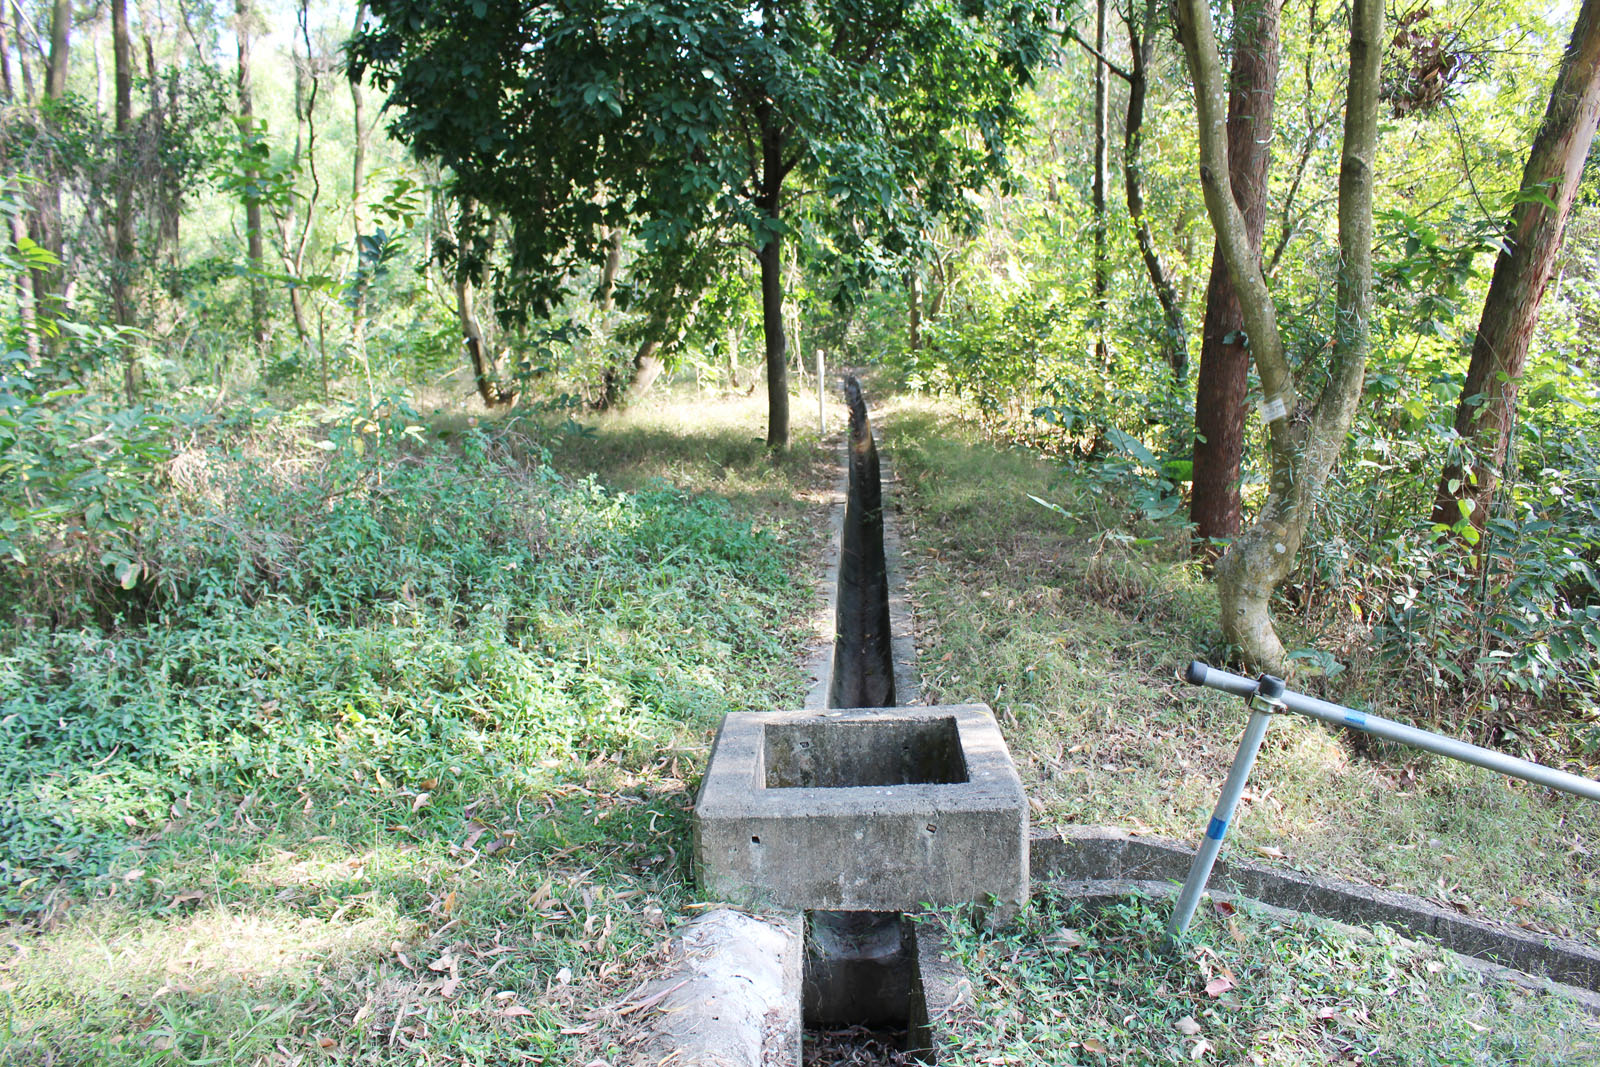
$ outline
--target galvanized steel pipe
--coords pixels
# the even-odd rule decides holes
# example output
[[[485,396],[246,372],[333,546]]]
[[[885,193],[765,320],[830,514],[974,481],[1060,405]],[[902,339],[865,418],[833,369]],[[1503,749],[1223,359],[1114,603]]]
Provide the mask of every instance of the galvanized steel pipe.
[[[1348,726],[1377,736],[1462,761],[1513,777],[1594,800],[1600,800],[1600,782],[1386,719],[1285,689],[1280,698],[1287,710],[1333,724]],[[1257,692],[1257,680],[1210,667],[1198,661],[1192,661],[1184,674],[1187,682],[1248,698]]]

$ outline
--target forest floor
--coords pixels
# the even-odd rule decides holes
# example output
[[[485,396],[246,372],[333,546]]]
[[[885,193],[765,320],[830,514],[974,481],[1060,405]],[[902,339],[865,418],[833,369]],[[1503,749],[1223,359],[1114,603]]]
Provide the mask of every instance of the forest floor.
[[[276,592],[70,638],[111,664],[142,656],[120,690],[63,671],[28,629],[0,632],[7,714],[39,718],[38,742],[4,767],[8,920],[0,956],[0,1064],[620,1064],[630,991],[657,967],[665,932],[703,907],[688,879],[688,806],[717,721],[725,710],[800,705],[836,455],[805,428],[785,461],[766,457],[760,401],[674,392],[576,432],[519,430],[450,414],[433,421],[434,443],[385,458],[349,457],[352,484],[328,456],[281,437],[243,446],[304,455],[246,522],[244,496],[219,491],[232,539],[292,546],[270,561]],[[986,442],[946,408],[894,397],[874,406],[896,470],[924,684],[931,699],[985,701],[997,710],[1041,823],[1100,822],[1187,839],[1202,825],[1243,720],[1236,703],[1178,686],[1176,669],[1213,642],[1210,595],[1174,539],[1132,543],[1116,495],[1090,478]],[[1172,958],[1151,951],[1162,908],[1139,901],[1092,917],[1046,895],[1014,925],[989,931],[954,913],[937,916],[974,986],[940,1063],[1575,1063],[1595,1047],[1593,1023],[1565,1001],[1483,981],[1438,952],[1252,914],[1206,912],[1190,949]],[[1319,726],[1277,723],[1231,846],[1315,870],[1405,887],[1475,913],[1596,939],[1595,820],[1579,808],[1450,766],[1388,753],[1357,756]],[[189,725],[146,746],[116,725],[129,710]],[[234,715],[260,721],[259,733],[202,717],[190,705],[255,693]],[[301,507],[320,517],[348,504],[336,542],[274,517]],[[413,556],[400,551],[432,517],[455,536]],[[104,722],[52,757],[53,723]],[[17,798],[63,802],[35,822],[15,815]],[[193,701],[152,674],[155,652]],[[1061,504],[1073,521],[1029,501],[1027,493]]]

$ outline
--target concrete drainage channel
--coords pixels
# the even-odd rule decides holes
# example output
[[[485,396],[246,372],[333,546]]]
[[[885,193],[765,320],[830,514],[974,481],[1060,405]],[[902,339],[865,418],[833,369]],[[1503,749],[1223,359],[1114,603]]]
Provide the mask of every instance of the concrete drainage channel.
[[[960,1002],[967,980],[943,959],[930,928],[907,918],[922,905],[993,903],[1013,908],[1028,899],[1031,848],[1035,875],[1090,904],[1135,892],[1162,894],[1182,878],[1193,851],[1104,828],[1029,836],[1026,795],[991,711],[984,705],[920,706],[911,625],[876,445],[858,385],[850,378],[845,385],[851,412],[843,506],[835,505],[837,553],[831,610],[835,639],[816,656],[815,682],[803,711],[729,713],[719,730],[695,808],[695,864],[704,895],[732,903],[688,922],[674,937],[670,972],[635,992],[629,1010],[650,1016],[632,1062],[690,1067],[823,1067],[828,1064],[935,1063],[938,1021]],[[1462,919],[1417,899],[1236,861],[1218,868],[1218,880],[1269,906],[1360,922],[1381,921],[1473,956],[1490,956],[1570,986],[1555,986],[1600,1015],[1600,954],[1574,943],[1557,944]],[[1483,964],[1485,973],[1529,983],[1528,976]]]

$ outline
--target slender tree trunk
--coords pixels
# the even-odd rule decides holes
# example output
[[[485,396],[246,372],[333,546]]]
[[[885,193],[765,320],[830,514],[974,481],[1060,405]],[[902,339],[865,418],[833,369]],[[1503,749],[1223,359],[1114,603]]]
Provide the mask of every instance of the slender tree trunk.
[[[15,99],[15,94],[10,53],[10,45],[9,20],[7,12],[9,5],[0,0],[0,89],[3,89],[4,99],[9,102]],[[19,32],[17,41],[21,44],[21,37]]]
[[[618,227],[612,229],[607,237],[607,255],[603,266],[597,293],[600,311],[608,316],[613,311],[616,279],[620,266],[623,238],[623,230]]]
[[[245,199],[247,251],[249,270],[251,333],[258,359],[265,358],[267,346],[267,293],[264,276],[264,241],[262,207],[259,197],[248,195]],[[245,128],[245,138],[255,138],[251,60],[251,41],[255,28],[255,12],[251,0],[236,0],[235,27],[237,46],[237,90],[239,113]],[[246,180],[253,184],[260,178],[254,167],[246,167]]]
[[[132,55],[127,13],[127,0],[110,0],[113,44],[115,129],[117,138],[117,173],[115,181],[114,245],[110,275],[113,319],[120,326],[131,326],[134,320],[131,278],[135,253],[131,177],[134,161],[134,147],[132,143]],[[126,367],[125,383],[130,404],[134,394],[133,366],[131,362]]]
[[[31,63],[29,61],[29,51],[24,40],[23,21],[19,0],[9,0],[17,31],[17,51],[18,73],[21,85],[23,102],[32,104],[37,101]]]
[[[763,154],[761,176],[762,186],[758,207],[769,223],[769,234],[756,255],[759,263],[769,407],[768,448],[786,452],[790,443],[788,391],[787,346],[783,314],[784,295],[781,226],[781,197],[784,172],[782,155],[783,141],[769,106],[760,115]]]
[[[292,236],[287,214],[278,221],[283,243],[282,256],[290,278],[289,299],[299,341],[303,345],[310,344],[310,333],[306,318],[303,293],[298,283],[303,275],[305,256],[320,196],[320,181],[316,166],[316,150],[317,132],[315,110],[320,83],[309,28],[308,0],[300,0],[297,12],[298,35],[306,48],[304,70],[296,75],[295,111],[297,119],[295,157],[297,163],[304,157],[312,188],[304,204],[298,235]]]
[[[66,93],[72,11],[71,0],[53,0],[51,7],[50,39],[50,49],[44,90],[46,96],[52,99],[58,99]]]
[[[1455,432],[1469,444],[1474,459],[1469,472],[1459,461],[1444,466],[1432,517],[1435,524],[1455,525],[1467,510],[1472,525],[1483,527],[1505,462],[1518,391],[1539,308],[1562,240],[1564,227],[1600,117],[1600,0],[1584,0],[1524,170],[1519,200],[1513,209],[1507,239],[1498,256],[1475,339],[1454,422]]]
[[[1096,27],[1094,73],[1094,142],[1092,204],[1095,256],[1093,286],[1097,362],[1103,367],[1108,363],[1106,332],[1108,280],[1106,200],[1109,110],[1108,99],[1107,69],[1102,59],[1106,53],[1106,20],[1108,0],[1096,0]]]
[[[914,353],[920,348],[923,313],[923,285],[919,268],[914,265],[908,273],[908,349]]]
[[[352,72],[348,80],[352,106],[354,144],[352,158],[352,218],[353,240],[356,253],[355,285],[351,300],[352,348],[358,359],[366,361],[367,290],[370,273],[364,261],[361,242],[365,223],[363,209],[366,158],[370,139],[370,129],[366,123],[364,91],[359,78]],[[360,33],[366,17],[366,2],[358,3],[352,29],[352,37]]]
[[[1256,668],[1285,674],[1290,664],[1270,618],[1269,603],[1273,591],[1292,569],[1322,486],[1340,453],[1361,395],[1369,347],[1372,298],[1372,195],[1381,63],[1384,41],[1382,0],[1353,0],[1348,81],[1338,198],[1340,257],[1336,293],[1333,353],[1325,386],[1313,406],[1303,407],[1278,326],[1276,309],[1261,269],[1258,238],[1253,241],[1231,184],[1230,145],[1222,120],[1226,91],[1208,3],[1204,0],[1179,0],[1179,30],[1195,87],[1203,192],[1220,250],[1235,285],[1264,395],[1271,466],[1267,500],[1255,524],[1233,542],[1216,566],[1223,635]]]
[[[1142,143],[1144,109],[1148,92],[1148,69],[1154,53],[1154,29],[1158,9],[1157,0],[1148,0],[1141,29],[1137,26],[1130,13],[1127,25],[1132,60],[1128,78],[1129,94],[1126,113],[1124,147],[1124,186],[1130,216],[1135,225],[1141,256],[1163,312],[1164,326],[1163,351],[1175,381],[1181,383],[1187,375],[1187,346],[1186,329],[1181,301],[1158,251],[1145,209],[1143,186]]]
[[[458,317],[473,373],[476,388],[486,407],[493,408],[514,403],[516,391],[502,388],[498,383],[494,360],[486,345],[480,324],[473,308],[471,283],[464,277],[458,277],[455,283]]]
[[[1240,474],[1250,358],[1249,337],[1234,280],[1218,243],[1214,245],[1196,386],[1195,418],[1196,430],[1190,515],[1199,547],[1208,540],[1237,536],[1241,522]],[[1280,55],[1279,32],[1280,0],[1236,0],[1232,66],[1229,82],[1226,136],[1231,195],[1242,213],[1249,244],[1258,260],[1265,220],[1273,111]]]
[[[14,277],[14,293],[26,352],[29,364],[36,364],[40,357],[40,344],[34,302],[34,293],[28,273],[24,271]],[[26,224],[20,215],[13,214],[9,217],[10,237],[14,246],[27,236]]]
[[[64,244],[62,229],[61,190],[53,146],[47,146],[43,154],[42,165],[37,175],[41,180],[33,188],[33,210],[30,222],[31,238],[59,261],[63,261]],[[44,78],[43,95],[46,101],[57,101],[66,91],[72,21],[71,0],[54,0],[51,6],[50,47]],[[61,310],[60,296],[65,276],[64,263],[32,271],[35,309],[57,316]],[[46,120],[53,127],[53,117]]]

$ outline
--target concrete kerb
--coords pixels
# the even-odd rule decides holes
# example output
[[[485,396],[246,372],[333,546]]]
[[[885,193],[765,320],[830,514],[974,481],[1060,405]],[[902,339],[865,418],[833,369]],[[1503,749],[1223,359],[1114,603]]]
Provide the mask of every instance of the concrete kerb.
[[[1416,897],[1366,885],[1278,868],[1236,858],[1219,861],[1212,874],[1213,896],[1218,897],[1225,886],[1237,896],[1285,912],[1335,922],[1344,927],[1382,924],[1438,943],[1484,973],[1521,982],[1530,974],[1548,979],[1557,992],[1574,993],[1587,1010],[1600,1012],[1600,951],[1570,939],[1528,932],[1471,918]],[[1186,845],[1108,827],[1069,827],[1056,830],[1036,829],[1029,847],[1034,880],[1056,886],[1131,883],[1169,887],[1183,882],[1195,851]]]
[[[897,701],[900,707],[924,704],[920,675],[916,665],[917,646],[914,610],[907,591],[902,544],[898,529],[899,500],[899,483],[895,474],[893,458],[880,450],[880,469],[883,486],[883,512],[884,546],[891,629],[891,645]]]
[[[807,657],[807,673],[811,680],[803,706],[806,710],[819,710],[826,707],[832,683],[840,565],[848,487],[848,435],[838,436],[835,450],[838,468],[829,508],[830,542],[828,562],[820,582],[818,601],[821,605],[814,619],[818,643]],[[888,532],[886,528],[886,554]],[[895,580],[891,571],[890,581]]]

